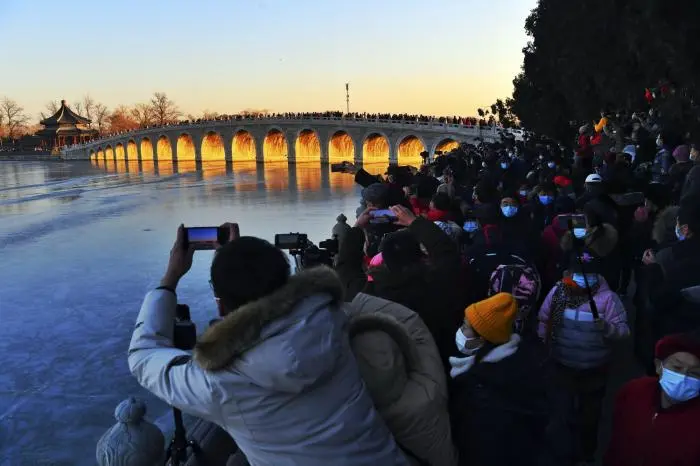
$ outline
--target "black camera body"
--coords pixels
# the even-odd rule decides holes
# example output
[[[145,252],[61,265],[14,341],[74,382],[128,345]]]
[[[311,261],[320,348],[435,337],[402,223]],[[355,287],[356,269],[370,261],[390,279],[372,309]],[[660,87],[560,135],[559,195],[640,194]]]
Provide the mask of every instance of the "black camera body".
[[[197,341],[196,328],[195,324],[191,320],[190,309],[188,305],[184,304],[177,304],[176,309],[176,316],[174,324],[173,343],[176,348],[185,351],[191,351],[195,346]]]
[[[300,233],[275,234],[275,246],[280,249],[284,250],[288,250],[294,259],[298,270],[309,268],[320,265],[333,266],[333,260],[339,249],[339,241],[336,237],[322,241],[317,246],[308,240],[308,235]]]

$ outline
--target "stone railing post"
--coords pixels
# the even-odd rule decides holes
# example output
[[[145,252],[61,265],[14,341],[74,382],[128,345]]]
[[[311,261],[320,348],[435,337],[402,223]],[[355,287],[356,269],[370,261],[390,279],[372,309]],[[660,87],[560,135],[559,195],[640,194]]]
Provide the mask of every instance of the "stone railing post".
[[[162,465],[164,460],[164,449],[165,441],[163,433],[153,424],[145,420],[146,406],[142,401],[132,397],[121,402],[115,410],[115,416],[117,423],[104,434],[97,443],[96,456],[98,466],[151,466]]]

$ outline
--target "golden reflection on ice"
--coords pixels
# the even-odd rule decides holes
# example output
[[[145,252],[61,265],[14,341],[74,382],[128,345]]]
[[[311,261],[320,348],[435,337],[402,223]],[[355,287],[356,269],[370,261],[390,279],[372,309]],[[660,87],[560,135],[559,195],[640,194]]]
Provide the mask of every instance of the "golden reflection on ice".
[[[354,162],[354,144],[351,137],[346,132],[336,132],[332,137],[329,144],[329,163],[339,163],[345,161]]]
[[[225,161],[225,150],[223,140],[219,134],[214,132],[210,132],[203,138],[201,150],[201,157],[202,161]],[[180,160],[180,155],[178,151],[178,157]]]

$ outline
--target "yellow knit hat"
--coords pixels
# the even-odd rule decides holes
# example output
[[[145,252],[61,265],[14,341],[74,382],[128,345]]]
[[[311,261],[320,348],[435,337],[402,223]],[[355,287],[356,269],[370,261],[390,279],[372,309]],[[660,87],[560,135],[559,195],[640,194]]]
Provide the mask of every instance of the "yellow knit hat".
[[[473,304],[465,309],[465,318],[476,332],[487,341],[496,344],[502,344],[508,342],[513,332],[513,325],[518,309],[518,304],[514,297],[508,293],[499,293],[485,300]]]

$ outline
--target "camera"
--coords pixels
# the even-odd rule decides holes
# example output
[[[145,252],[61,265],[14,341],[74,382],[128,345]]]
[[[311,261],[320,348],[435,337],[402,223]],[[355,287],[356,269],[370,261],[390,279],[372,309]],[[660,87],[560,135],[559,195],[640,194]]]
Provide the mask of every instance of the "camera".
[[[318,246],[314,245],[308,238],[308,234],[297,233],[275,234],[275,246],[280,249],[289,251],[290,255],[294,258],[297,270],[301,270],[320,265],[326,265],[332,267],[334,257],[338,254],[339,242],[336,236],[332,238],[320,242]]]
[[[195,347],[197,339],[195,324],[191,321],[190,309],[188,305],[184,304],[177,304],[176,308],[173,337],[173,343],[176,348],[185,351],[191,350]]]

